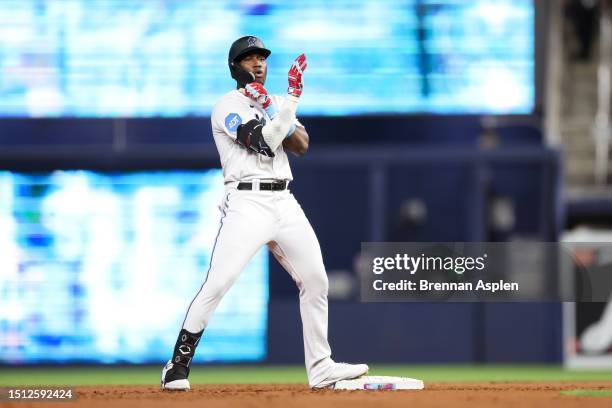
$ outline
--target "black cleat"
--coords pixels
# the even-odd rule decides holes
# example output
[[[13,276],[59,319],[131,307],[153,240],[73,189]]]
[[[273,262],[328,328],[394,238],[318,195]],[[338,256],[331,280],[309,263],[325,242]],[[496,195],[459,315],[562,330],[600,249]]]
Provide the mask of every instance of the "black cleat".
[[[190,384],[187,378],[189,374],[189,368],[185,366],[181,365],[176,365],[171,362],[173,361],[168,361],[164,367],[162,371],[161,380],[161,387],[163,390],[178,391],[186,391],[190,390]]]

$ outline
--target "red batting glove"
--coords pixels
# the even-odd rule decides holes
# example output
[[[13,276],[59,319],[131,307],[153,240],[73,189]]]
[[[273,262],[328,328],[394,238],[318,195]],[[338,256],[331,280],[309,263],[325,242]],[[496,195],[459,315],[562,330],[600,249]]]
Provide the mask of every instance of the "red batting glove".
[[[288,94],[296,97],[300,97],[302,92],[303,84],[302,75],[306,68],[307,68],[306,57],[303,53],[294,61],[288,73],[288,88],[287,92]]]
[[[252,99],[254,101],[261,104],[264,109],[267,109],[270,105],[272,101],[267,92],[267,91],[261,83],[257,82],[253,82],[245,85],[245,95]]]

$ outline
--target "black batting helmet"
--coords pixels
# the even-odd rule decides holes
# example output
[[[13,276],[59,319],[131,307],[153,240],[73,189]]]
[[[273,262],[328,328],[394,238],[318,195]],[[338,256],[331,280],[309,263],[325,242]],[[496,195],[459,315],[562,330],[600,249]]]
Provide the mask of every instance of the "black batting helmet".
[[[258,38],[254,36],[244,36],[233,42],[230,48],[228,56],[228,64],[232,78],[236,80],[239,88],[244,86],[248,83],[254,81],[254,76],[250,73],[242,69],[238,64],[240,60],[249,54],[254,53],[260,54],[267,58],[271,53],[271,51],[265,48],[264,43]]]

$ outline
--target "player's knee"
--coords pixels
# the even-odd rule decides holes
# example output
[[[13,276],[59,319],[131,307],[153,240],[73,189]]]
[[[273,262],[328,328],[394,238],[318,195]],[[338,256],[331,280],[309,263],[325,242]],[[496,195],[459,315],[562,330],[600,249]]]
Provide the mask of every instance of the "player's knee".
[[[319,273],[314,274],[305,280],[305,288],[310,294],[315,295],[327,295],[329,287],[328,277],[324,271]]]

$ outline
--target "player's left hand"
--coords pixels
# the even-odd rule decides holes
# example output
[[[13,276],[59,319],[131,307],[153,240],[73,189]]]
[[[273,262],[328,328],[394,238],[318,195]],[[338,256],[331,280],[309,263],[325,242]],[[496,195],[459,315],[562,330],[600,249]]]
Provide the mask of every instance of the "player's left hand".
[[[296,97],[300,97],[302,92],[303,86],[303,81],[302,76],[307,67],[306,58],[305,54],[300,54],[302,55],[298,56],[292,65],[288,73],[288,88],[287,92],[288,94]]]

